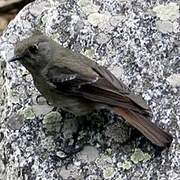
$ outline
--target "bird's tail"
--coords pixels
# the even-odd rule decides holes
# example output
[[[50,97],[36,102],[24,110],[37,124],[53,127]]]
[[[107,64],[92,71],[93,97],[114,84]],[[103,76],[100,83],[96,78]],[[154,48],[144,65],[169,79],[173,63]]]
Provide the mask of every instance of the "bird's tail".
[[[169,133],[165,132],[154,124],[146,117],[138,113],[118,107],[113,109],[117,114],[121,116],[126,120],[134,127],[137,129],[147,138],[154,144],[160,147],[169,147],[172,141],[172,137]]]

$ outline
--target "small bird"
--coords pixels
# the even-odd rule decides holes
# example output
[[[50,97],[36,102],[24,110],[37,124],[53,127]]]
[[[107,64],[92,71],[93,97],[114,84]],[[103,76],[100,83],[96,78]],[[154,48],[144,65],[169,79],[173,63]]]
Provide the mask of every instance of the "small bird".
[[[151,116],[151,112],[145,101],[139,96],[132,93],[125,84],[119,80],[108,70],[104,67],[99,65],[95,62],[81,54],[76,53],[71,50],[60,45],[48,37],[42,34],[35,34],[30,37],[17,43],[15,49],[15,55],[9,62],[18,61],[31,73],[36,87],[42,95],[46,98],[48,102],[52,103],[54,106],[59,107],[78,116],[84,115],[95,110],[102,109],[109,109],[126,120],[130,124],[138,130],[154,144],[160,147],[169,147],[172,141],[172,136],[158,127],[150,121]]]

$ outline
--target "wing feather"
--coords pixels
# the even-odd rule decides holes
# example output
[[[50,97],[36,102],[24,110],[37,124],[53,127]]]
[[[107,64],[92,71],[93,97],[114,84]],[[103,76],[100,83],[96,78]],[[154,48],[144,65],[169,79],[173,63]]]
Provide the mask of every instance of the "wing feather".
[[[92,72],[93,72],[91,76],[89,75],[82,74],[80,69],[74,70],[70,69],[66,66],[62,66],[62,63],[59,67],[57,64],[47,69],[46,77],[50,83],[51,83],[61,92],[65,94],[69,94],[96,102],[107,104],[113,106],[117,106],[133,110],[133,111],[149,115],[149,110],[147,106],[144,102],[144,100],[139,97],[134,96],[127,87],[121,82],[109,71],[103,67],[99,66],[93,63],[91,68]],[[89,64],[84,64],[84,68],[88,67],[89,69]]]

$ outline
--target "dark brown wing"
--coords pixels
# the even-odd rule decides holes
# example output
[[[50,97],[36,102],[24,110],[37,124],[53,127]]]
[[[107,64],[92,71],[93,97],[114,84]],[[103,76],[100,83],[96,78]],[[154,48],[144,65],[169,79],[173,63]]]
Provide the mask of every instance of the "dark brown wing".
[[[74,96],[79,97],[80,100],[85,99],[95,102],[101,103],[109,105],[113,108],[114,112],[118,114],[128,121],[132,125],[136,128],[143,134],[153,143],[161,147],[165,147],[169,146],[172,140],[172,136],[160,129],[154,124],[148,120],[151,114],[148,108],[143,99],[139,97],[132,94],[129,90],[123,83],[116,79],[114,75],[104,68],[97,65],[93,63],[88,64],[82,64],[83,71],[75,66],[78,61],[75,61],[73,68],[69,68],[65,64],[67,63],[60,63],[46,68],[46,77],[50,83],[48,84],[53,84],[60,93],[64,93],[68,96]],[[88,69],[88,73],[86,73],[86,69]],[[71,65],[73,64],[71,60]]]
[[[125,85],[118,80],[112,73],[103,67],[97,65],[91,67],[94,72],[92,76],[81,75],[79,70],[75,72],[67,67],[58,66],[52,66],[47,70],[46,76],[51,83],[53,83],[59,91],[69,95],[77,96],[96,102],[107,104],[113,106],[117,106],[132,110],[139,113],[148,115],[149,113],[148,107],[142,98],[134,96]]]
[[[144,99],[141,99],[143,98],[139,96],[132,93],[126,85],[119,80],[109,71],[105,68],[101,66],[96,66],[94,69],[100,76],[111,84],[112,84],[112,85],[116,90],[119,93],[126,97],[128,97],[132,101],[142,108],[147,110],[150,108],[147,105],[147,104]]]

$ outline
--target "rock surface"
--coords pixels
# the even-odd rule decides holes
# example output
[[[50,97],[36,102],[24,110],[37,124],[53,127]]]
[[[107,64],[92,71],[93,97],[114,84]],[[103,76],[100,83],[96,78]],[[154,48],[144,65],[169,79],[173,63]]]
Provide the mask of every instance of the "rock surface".
[[[178,1],[169,2],[164,0],[158,1],[139,0],[135,1],[117,0],[92,1],[86,0],[37,0],[24,8],[8,26],[0,40],[0,114],[0,179],[16,179],[20,180],[27,179],[45,180],[64,179],[124,179],[163,179],[167,180],[180,179],[180,145],[180,108],[180,91],[179,81],[180,65],[178,41],[179,21]],[[100,64],[108,67],[117,77],[122,79],[132,90],[145,98],[153,112],[153,121],[171,133],[175,137],[169,150],[165,150],[161,153],[140,135],[135,138],[130,138],[130,132],[136,132],[124,122],[118,122],[121,118],[107,111],[95,112],[86,117],[79,118],[50,106],[45,101],[37,102],[39,93],[34,86],[30,75],[19,63],[10,64],[6,61],[13,56],[13,48],[16,42],[31,35],[36,28],[40,30],[63,45],[88,56]]]

